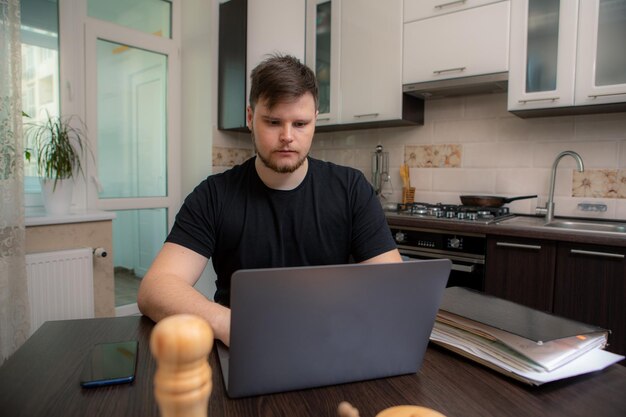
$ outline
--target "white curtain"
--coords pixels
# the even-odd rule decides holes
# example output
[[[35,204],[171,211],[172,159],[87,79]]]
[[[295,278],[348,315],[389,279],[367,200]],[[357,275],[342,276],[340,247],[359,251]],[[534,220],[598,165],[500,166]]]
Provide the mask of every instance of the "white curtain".
[[[30,322],[25,261],[25,238],[23,192],[23,160],[21,86],[20,4],[20,0],[0,0],[0,207],[0,365],[28,338]]]

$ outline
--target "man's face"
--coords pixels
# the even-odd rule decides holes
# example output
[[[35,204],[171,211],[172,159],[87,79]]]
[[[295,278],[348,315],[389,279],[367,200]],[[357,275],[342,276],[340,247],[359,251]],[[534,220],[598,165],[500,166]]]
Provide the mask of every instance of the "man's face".
[[[252,132],[253,141],[257,155],[265,166],[278,173],[291,173],[298,169],[305,161],[310,149],[314,133],[317,113],[313,96],[308,92],[294,101],[277,103],[271,110],[266,106],[267,100],[263,98],[259,98],[254,111],[248,106],[247,113],[247,123]]]

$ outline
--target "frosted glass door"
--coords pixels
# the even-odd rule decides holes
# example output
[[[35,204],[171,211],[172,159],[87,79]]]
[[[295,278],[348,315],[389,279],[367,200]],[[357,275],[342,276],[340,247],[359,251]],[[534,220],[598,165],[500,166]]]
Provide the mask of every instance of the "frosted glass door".
[[[574,102],[578,30],[578,0],[517,0],[511,2],[511,15],[508,107],[509,111],[517,111],[572,106]]]
[[[559,0],[530,0],[528,6],[528,22],[526,68],[526,92],[532,92],[556,90],[557,82],[557,68],[559,25]]]
[[[327,125],[337,123],[339,118],[338,112],[339,96],[339,71],[340,65],[339,60],[341,12],[340,0],[307,0],[306,64],[315,71],[319,86],[319,113],[316,125]]]
[[[167,2],[159,0],[131,0],[123,2],[90,2],[85,30],[87,124],[95,144],[96,173],[91,179],[89,193],[90,207],[115,212],[113,235],[113,258],[115,269],[116,315],[136,314],[136,289],[163,243],[180,204],[180,160],[180,40],[176,38],[176,20],[172,15],[181,7],[178,1]]]
[[[160,54],[130,47],[107,41],[97,40],[98,78],[98,166],[100,181],[102,188],[99,194],[100,198],[115,198],[167,196],[166,125],[167,57]]]
[[[626,102],[626,0],[589,0],[580,3],[580,21],[579,48],[577,62],[577,72],[576,105],[588,105],[618,103]]]

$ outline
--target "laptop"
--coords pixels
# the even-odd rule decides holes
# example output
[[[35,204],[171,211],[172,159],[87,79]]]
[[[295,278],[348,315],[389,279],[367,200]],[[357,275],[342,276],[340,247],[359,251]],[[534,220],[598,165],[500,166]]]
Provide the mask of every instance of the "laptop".
[[[228,397],[235,398],[280,392],[416,373],[420,368],[451,268],[451,262],[445,259],[379,264],[357,264],[239,270],[231,278],[231,325],[230,348],[218,342],[218,354]]]

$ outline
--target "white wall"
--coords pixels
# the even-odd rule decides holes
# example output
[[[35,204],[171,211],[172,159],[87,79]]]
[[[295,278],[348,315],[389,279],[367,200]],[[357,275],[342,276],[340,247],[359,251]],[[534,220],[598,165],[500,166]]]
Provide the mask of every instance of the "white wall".
[[[211,173],[213,133],[216,125],[217,68],[218,4],[217,0],[183,0],[182,5],[182,134],[182,167],[181,194],[183,198],[192,191],[194,187]],[[215,274],[210,261],[195,288],[212,300],[215,290]]]

